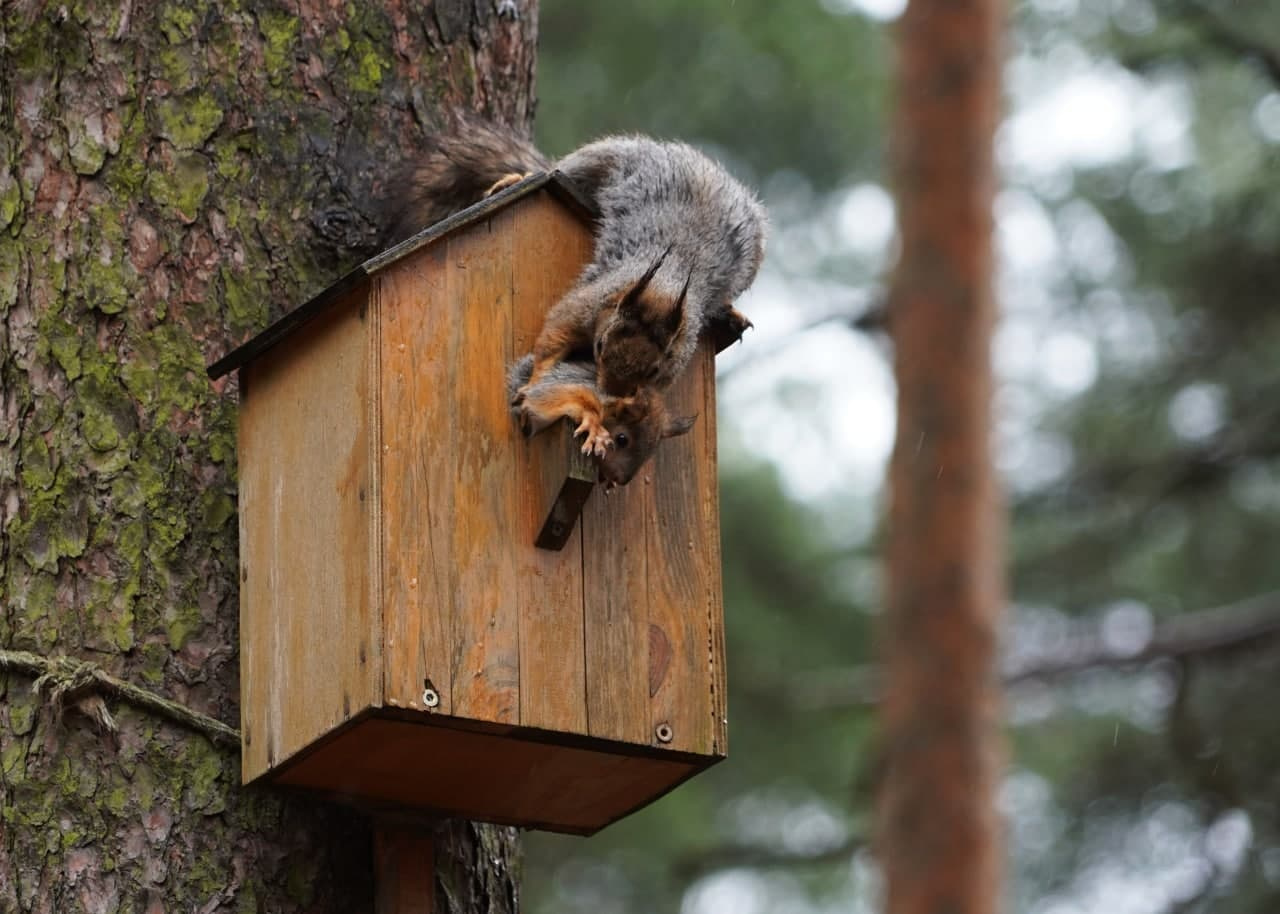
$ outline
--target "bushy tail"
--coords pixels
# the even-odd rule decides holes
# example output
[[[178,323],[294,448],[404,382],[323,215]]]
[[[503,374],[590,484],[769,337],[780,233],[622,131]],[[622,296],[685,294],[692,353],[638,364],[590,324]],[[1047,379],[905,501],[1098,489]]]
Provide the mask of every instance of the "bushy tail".
[[[389,185],[383,208],[383,243],[393,244],[450,215],[479,201],[494,183],[509,174],[548,170],[551,164],[525,137],[512,128],[488,122],[474,115],[458,115],[444,132],[428,138],[422,149],[407,159],[400,174]]]

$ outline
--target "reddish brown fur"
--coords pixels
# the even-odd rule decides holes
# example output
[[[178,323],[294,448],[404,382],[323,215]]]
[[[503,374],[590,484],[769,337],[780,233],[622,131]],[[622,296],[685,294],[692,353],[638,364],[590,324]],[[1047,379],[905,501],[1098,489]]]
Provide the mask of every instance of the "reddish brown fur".
[[[600,480],[612,486],[627,484],[654,453],[662,439],[683,434],[690,430],[696,417],[675,418],[670,415],[660,394],[648,387],[629,397],[602,397],[593,382],[593,367],[586,362],[564,362],[555,365],[539,380],[520,389],[513,404],[521,428],[526,436],[537,434],[560,419],[567,418],[579,425],[574,433],[586,435],[582,451],[597,455]],[[519,387],[531,365],[527,357],[514,367],[509,383],[512,391]]]

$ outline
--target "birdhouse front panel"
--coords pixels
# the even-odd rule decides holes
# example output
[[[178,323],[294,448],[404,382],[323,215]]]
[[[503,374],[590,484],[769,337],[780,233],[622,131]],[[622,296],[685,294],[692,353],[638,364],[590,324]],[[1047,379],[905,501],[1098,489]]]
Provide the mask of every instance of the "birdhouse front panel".
[[[675,414],[699,414],[691,434],[668,440],[626,488],[591,492],[578,523],[559,552],[533,546],[566,475],[572,440],[560,426],[526,441],[510,415],[507,366],[532,347],[547,310],[568,290],[591,255],[590,225],[551,179],[526,182],[372,263],[316,316],[242,367],[241,461],[244,777],[316,789],[382,808],[415,808],[558,830],[590,832],[659,796],[725,754],[724,668],[716,481],[713,348],[707,343],[667,398]]]

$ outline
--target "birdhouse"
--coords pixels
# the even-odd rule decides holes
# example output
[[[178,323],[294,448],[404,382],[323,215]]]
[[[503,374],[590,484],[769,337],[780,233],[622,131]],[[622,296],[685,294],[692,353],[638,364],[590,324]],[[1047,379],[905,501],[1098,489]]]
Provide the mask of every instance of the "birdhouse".
[[[712,342],[704,341],[694,362],[668,393],[674,411],[699,415],[691,434],[669,440],[628,486],[606,494],[576,473],[581,514],[563,513],[574,451],[569,432],[558,428],[526,441],[510,415],[503,375],[513,359],[530,350],[547,310],[568,290],[592,253],[591,214],[562,176],[541,174],[525,181],[377,256],[209,368],[212,377],[239,370],[239,466],[242,780],[311,789],[377,809],[426,811],[585,835],[649,803],[725,755],[726,718]],[[534,545],[553,526],[563,544],[557,552]]]

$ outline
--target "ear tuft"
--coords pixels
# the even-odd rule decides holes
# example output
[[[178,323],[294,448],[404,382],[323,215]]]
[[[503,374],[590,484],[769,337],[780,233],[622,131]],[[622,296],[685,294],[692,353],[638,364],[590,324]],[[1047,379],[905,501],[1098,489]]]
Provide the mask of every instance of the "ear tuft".
[[[697,418],[697,414],[679,418],[668,418],[662,434],[662,438],[668,438],[680,436],[689,432],[692,428]]]
[[[636,313],[642,295],[662,265],[672,249],[669,245],[656,259],[623,298],[619,306],[619,312],[623,314]]]
[[[692,271],[691,269],[675,303],[665,321],[665,329],[669,340],[672,344],[680,335],[685,323],[686,301],[692,278]]]

